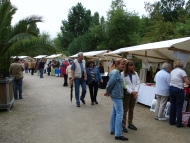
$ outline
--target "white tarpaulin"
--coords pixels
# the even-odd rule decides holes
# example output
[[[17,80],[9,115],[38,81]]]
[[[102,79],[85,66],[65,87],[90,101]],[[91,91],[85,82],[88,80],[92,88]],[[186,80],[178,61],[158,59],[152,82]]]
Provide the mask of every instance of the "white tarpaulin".
[[[67,57],[66,56],[62,54],[53,54],[53,55],[46,57],[46,59],[50,59],[59,58],[63,59]]]
[[[84,57],[89,58],[95,59],[108,60],[121,57],[122,56],[117,55],[119,54],[105,55],[106,54],[110,51],[108,50],[101,50],[103,51],[98,51],[84,52],[83,55]],[[72,56],[69,57],[72,58],[77,58],[78,56],[78,54],[76,54]]]
[[[161,62],[169,60],[174,60],[177,58],[173,56],[174,51],[176,51],[180,50],[184,52],[185,51],[189,51],[190,54],[190,37],[185,37],[187,38],[182,38],[171,40],[163,41],[159,42],[151,43],[140,45],[130,47],[122,48],[119,49],[108,53],[104,55],[118,54],[123,53],[130,53],[134,55],[134,56],[139,58],[142,59],[145,57],[147,57],[149,62]],[[190,58],[188,58],[188,62],[190,62]]]
[[[17,57],[20,59],[25,59],[29,57],[30,58],[32,57],[26,56],[12,56],[11,58],[15,59]]]
[[[84,52],[83,55],[85,57],[93,57],[103,55],[103,54],[108,52],[108,50],[101,50],[103,51],[98,51]],[[78,57],[78,53],[72,56],[69,57],[73,58],[77,58]]]
[[[44,58],[48,56],[46,55],[40,55],[32,58],[39,59]]]

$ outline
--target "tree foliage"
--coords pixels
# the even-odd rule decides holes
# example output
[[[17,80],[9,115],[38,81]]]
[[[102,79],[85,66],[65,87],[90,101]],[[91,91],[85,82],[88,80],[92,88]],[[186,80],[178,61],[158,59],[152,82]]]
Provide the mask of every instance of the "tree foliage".
[[[35,16],[37,15],[30,16],[21,20],[13,26],[11,24],[12,18],[15,13],[16,13],[17,9],[16,7],[11,4],[10,0],[4,0],[2,4],[0,6],[0,75],[7,76],[8,76],[8,71],[10,64],[11,60],[10,57],[19,55],[24,52],[29,54],[26,55],[30,56],[31,53],[35,51],[40,52],[37,50],[41,49],[45,49],[50,46],[46,43],[43,43],[41,39],[40,40],[38,36],[39,34],[39,30],[36,25],[37,22],[41,22],[43,21],[41,16]],[[40,47],[36,45],[40,43]]]
[[[85,32],[87,32],[89,27],[91,23],[92,18],[91,16],[91,12],[90,10],[86,10],[81,3],[76,4],[78,5],[72,7],[69,11],[68,15],[68,19],[62,21],[61,32],[63,34],[59,35],[59,38],[61,42],[62,47],[65,49],[67,49],[70,43],[76,38],[81,35],[85,34]]]
[[[144,43],[154,42],[184,37],[190,36],[190,0],[187,1],[183,0],[159,0],[153,3],[145,2],[145,9],[149,15],[140,17],[139,14],[133,11],[127,11],[127,4],[124,3],[124,0],[112,0],[111,5],[107,13],[107,17],[100,16],[97,11],[92,17],[90,11],[83,7],[81,3],[79,3],[75,6],[70,9],[68,16],[68,20],[64,20],[62,23],[61,32],[62,33],[57,36],[61,43],[61,47],[65,49],[68,55],[75,54],[80,51],[83,52],[95,50],[115,50],[119,48],[131,46]],[[82,19],[76,20],[80,12],[81,18]],[[84,24],[80,25],[81,21]]]

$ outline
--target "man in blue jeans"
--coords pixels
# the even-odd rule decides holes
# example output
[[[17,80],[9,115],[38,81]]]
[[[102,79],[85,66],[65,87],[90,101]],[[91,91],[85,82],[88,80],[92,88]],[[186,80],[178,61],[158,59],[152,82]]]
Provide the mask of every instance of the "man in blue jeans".
[[[17,90],[18,88],[19,90],[19,99],[23,99],[22,94],[22,85],[23,73],[24,69],[22,65],[20,64],[20,60],[19,58],[15,58],[15,62],[10,65],[9,72],[12,77],[14,77],[13,86],[14,95],[14,99],[16,100],[18,99]]]
[[[75,86],[75,95],[77,107],[80,107],[80,99],[84,105],[85,104],[85,100],[84,100],[86,92],[86,82],[87,78],[86,73],[86,63],[84,59],[83,61],[84,57],[82,52],[80,52],[79,54],[78,52],[78,57],[75,61],[74,59],[72,66],[71,67],[72,80],[71,78],[72,83],[74,80]],[[79,89],[81,84],[82,89],[82,93],[79,101]]]
[[[43,60],[41,58],[40,63],[40,78],[43,78],[44,67],[44,63],[45,64]]]

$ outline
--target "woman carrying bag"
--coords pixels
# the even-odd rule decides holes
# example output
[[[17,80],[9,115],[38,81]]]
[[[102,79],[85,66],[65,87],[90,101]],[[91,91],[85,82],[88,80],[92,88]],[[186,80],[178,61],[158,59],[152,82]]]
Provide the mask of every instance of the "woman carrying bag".
[[[96,67],[95,65],[94,67],[94,62],[93,60],[89,60],[87,64],[88,64],[88,68],[86,69],[87,73],[87,80],[90,92],[91,101],[91,105],[98,104],[97,100],[98,84],[99,80],[101,82],[103,82],[102,78],[97,68]]]
[[[124,82],[126,86],[127,90],[124,96],[123,100],[123,104],[124,112],[122,124],[122,131],[126,133],[129,131],[126,128],[126,117],[128,111],[128,128],[132,129],[133,130],[137,130],[137,128],[133,125],[132,120],[133,122],[133,113],[136,101],[136,99],[138,95],[138,91],[140,86],[140,82],[138,74],[135,71],[134,65],[133,61],[129,61],[131,60],[127,61],[124,68],[124,72],[122,74]]]

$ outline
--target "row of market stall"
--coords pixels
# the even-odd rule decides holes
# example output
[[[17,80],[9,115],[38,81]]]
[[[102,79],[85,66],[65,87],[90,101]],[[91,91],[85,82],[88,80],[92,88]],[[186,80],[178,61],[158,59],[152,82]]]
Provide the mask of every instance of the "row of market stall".
[[[54,54],[49,56],[47,55],[39,55],[32,58],[33,57],[27,56],[19,56],[17,57],[24,60],[27,59],[25,60],[30,60],[43,59],[56,59],[56,58],[60,59],[64,59],[67,57],[63,54]],[[10,57],[14,59],[15,57],[16,59],[16,56],[12,56],[14,57]]]
[[[134,46],[121,48],[114,51],[105,50],[97,51],[84,52],[83,54],[86,60],[87,59],[94,59],[95,63],[97,66],[101,63],[104,67],[105,72],[103,76],[107,76],[109,71],[109,66],[113,60],[120,57],[128,59],[140,59],[142,64],[141,69],[138,70],[141,83],[140,88],[138,100],[141,103],[150,106],[152,101],[155,97],[155,85],[148,82],[152,82],[147,80],[147,74],[151,69],[153,73],[159,68],[161,68],[163,62],[167,61],[171,63],[176,59],[181,59],[184,63],[185,67],[184,69],[186,72],[189,78],[190,78],[190,56],[189,58],[190,50],[190,37],[184,37],[186,38],[181,38],[177,39],[164,41],[145,44]],[[62,54],[55,54],[50,56],[44,55],[40,55],[32,58],[37,59],[45,58],[48,59],[62,59],[66,58],[66,56]],[[69,57],[70,59],[74,59],[77,58],[78,53]]]

